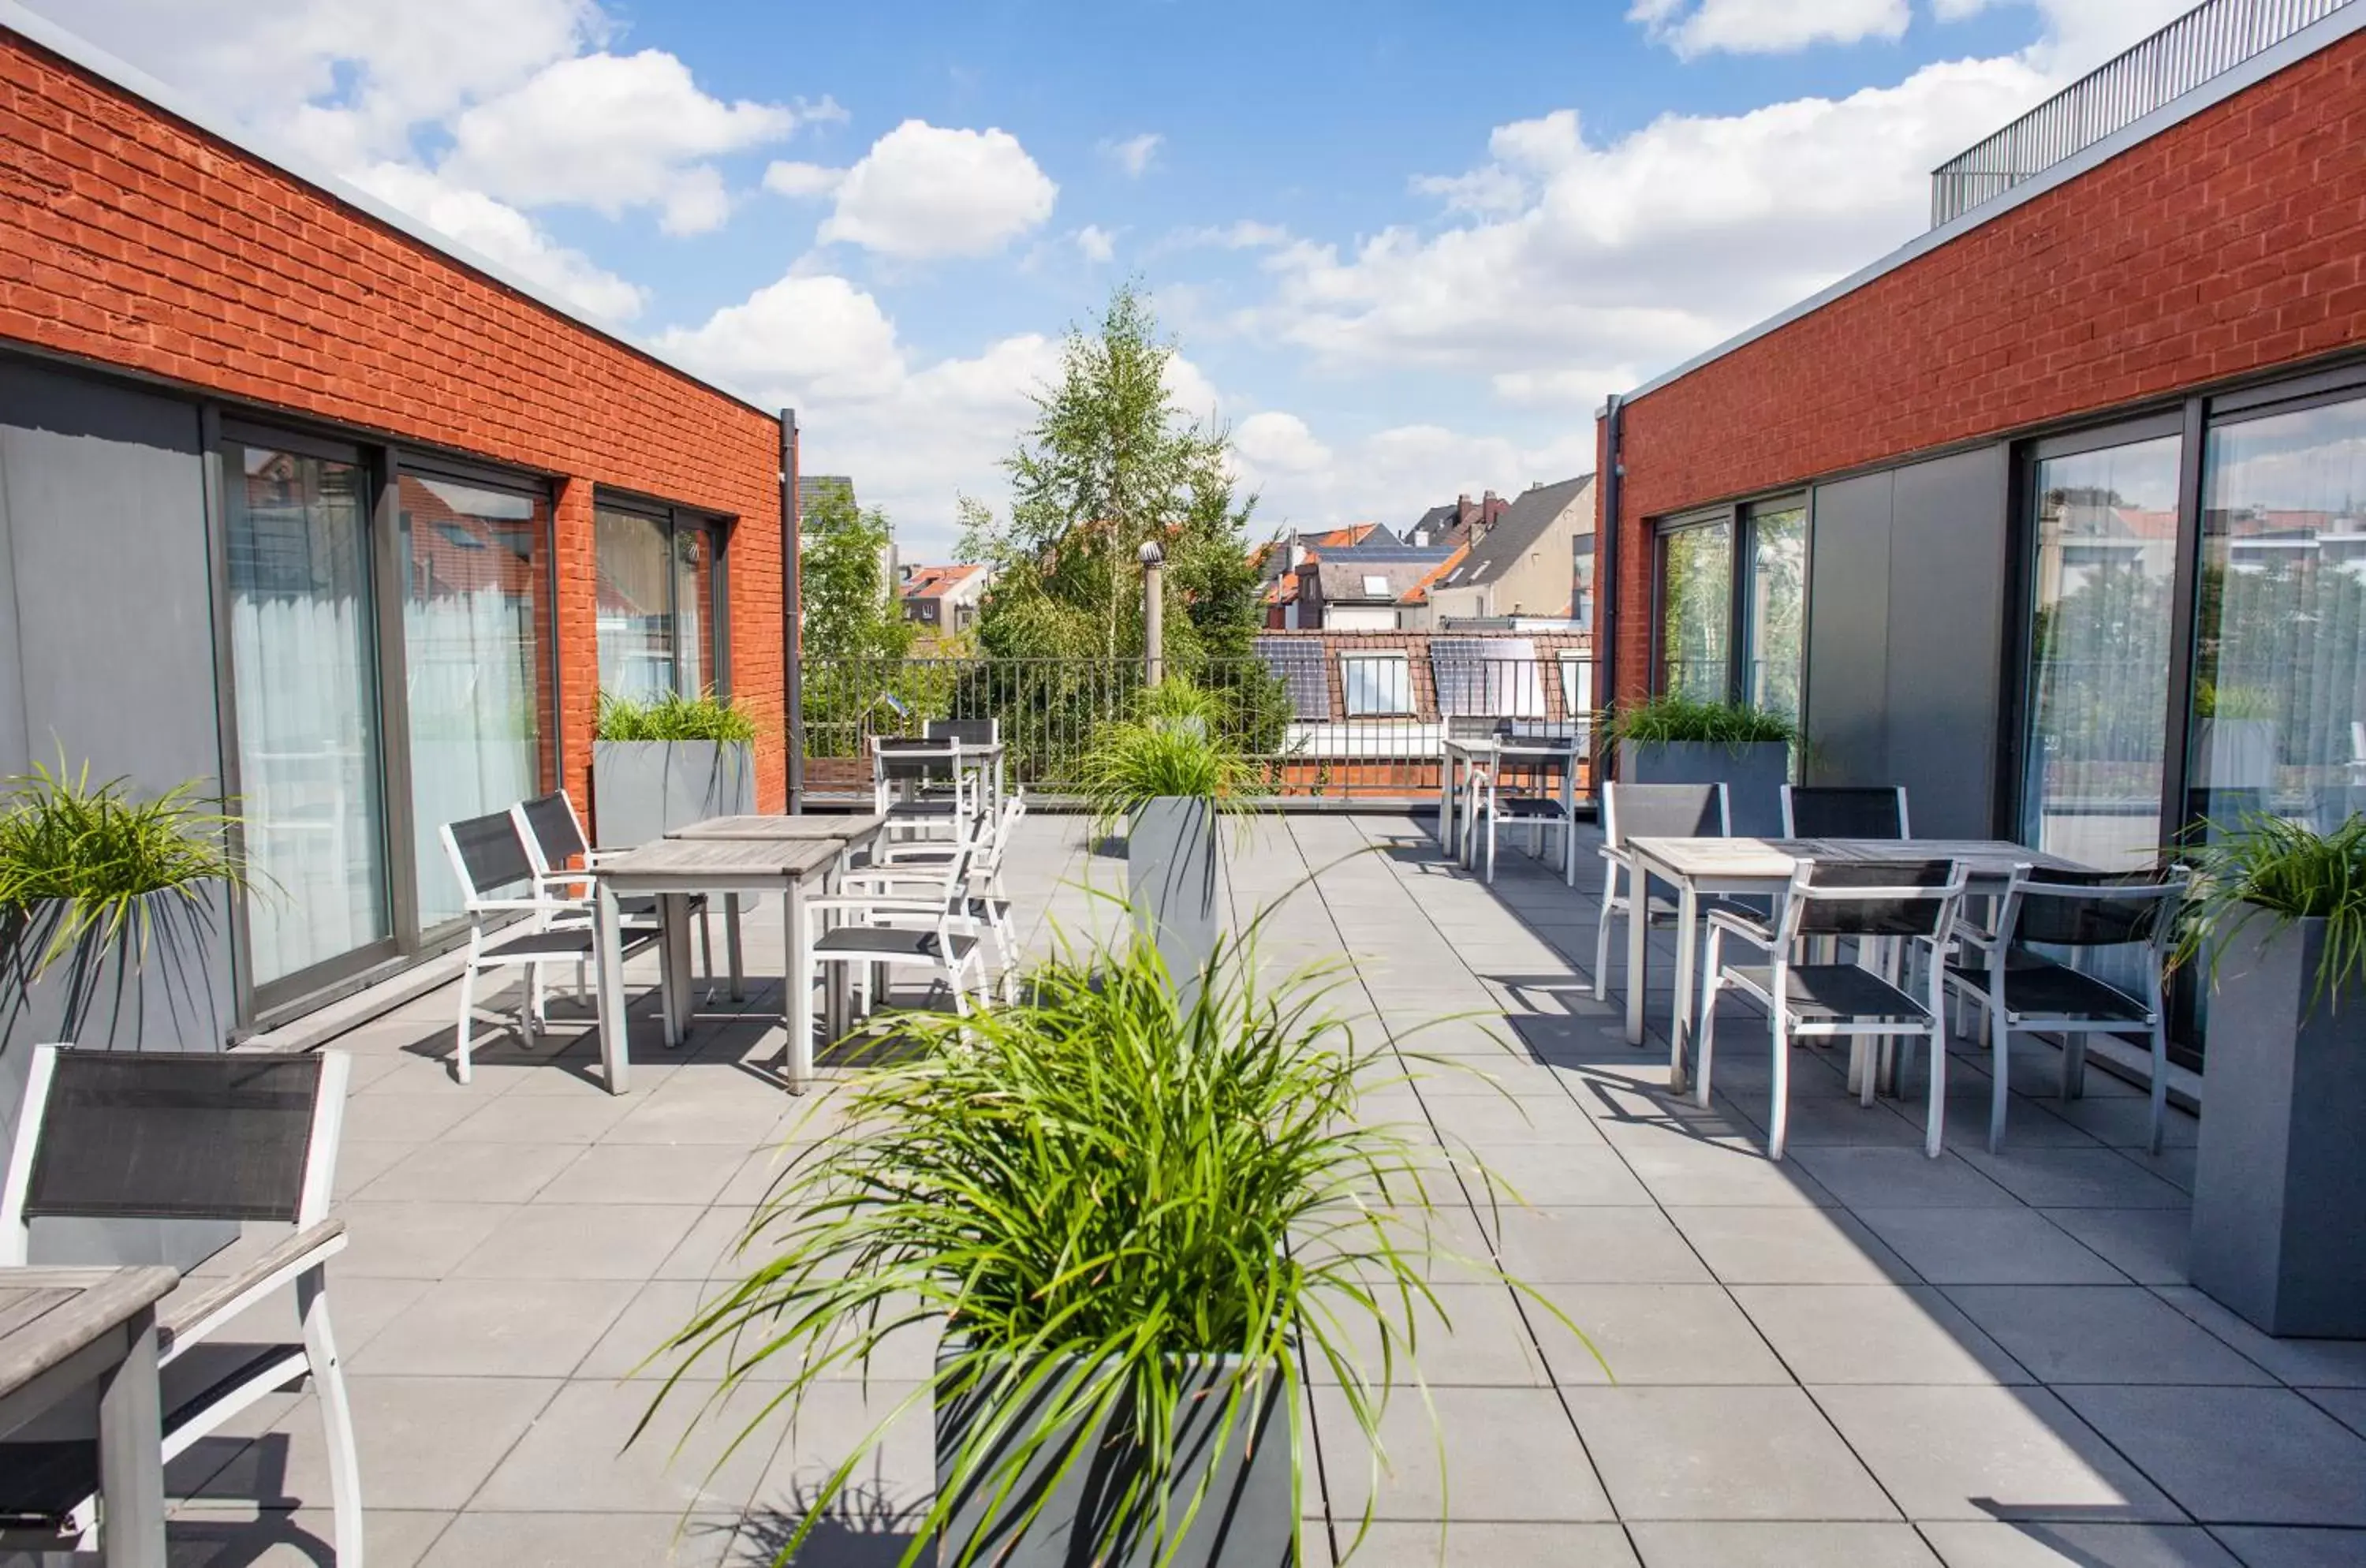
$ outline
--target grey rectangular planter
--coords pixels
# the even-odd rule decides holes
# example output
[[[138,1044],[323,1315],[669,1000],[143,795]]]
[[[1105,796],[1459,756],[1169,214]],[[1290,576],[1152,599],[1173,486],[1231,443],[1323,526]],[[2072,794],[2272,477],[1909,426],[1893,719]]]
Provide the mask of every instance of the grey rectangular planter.
[[[2307,919],[2275,931],[2263,916],[2241,930],[2218,959],[2211,1003],[2189,1264],[2191,1282],[2265,1331],[2277,1336],[2366,1338],[2366,987],[2312,1003],[2326,922]]]
[[[1628,784],[1726,783],[1730,814],[1729,830],[1736,836],[1778,838],[1782,830],[1780,787],[1788,780],[1789,747],[1786,742],[1753,742],[1734,746],[1711,742],[1619,742],[1618,779]]]
[[[937,1544],[940,1563],[968,1562],[1005,1568],[1286,1568],[1296,1562],[1297,1518],[1292,1498],[1290,1418],[1279,1376],[1268,1379],[1260,1402],[1222,1434],[1223,1385],[1232,1363],[1213,1359],[1190,1359],[1180,1369],[1185,1386],[1174,1436],[1175,1471],[1168,1492],[1170,1521],[1177,1520],[1204,1478],[1208,1494],[1170,1556],[1159,1551],[1155,1529],[1134,1527],[1125,1551],[1102,1556],[1093,1547],[1144,1458],[1131,1437],[1132,1414],[1121,1406],[1065,1475],[1055,1472],[1076,1428],[1064,1427],[1027,1462],[990,1526],[986,1518],[997,1487],[992,1477],[1009,1445],[998,1446],[971,1487],[954,1489],[950,1461],[981,1418],[1008,1418],[1009,1433],[1022,1436],[1037,1428],[1053,1395],[1040,1387],[1020,1410],[996,1410],[983,1393],[940,1400],[935,1413],[939,1495],[952,1501],[945,1535]],[[1043,1506],[1031,1526],[1018,1529],[1016,1522],[1040,1498]]]
[[[1137,932],[1154,942],[1187,1004],[1198,995],[1198,979],[1213,954],[1217,930],[1217,813],[1214,802],[1200,797],[1159,797],[1146,804],[1137,815],[1127,840],[1128,895]]]
[[[33,1046],[55,1043],[93,1051],[218,1052],[225,1049],[234,1010],[226,951],[225,899],[218,890],[196,907],[173,895],[149,895],[152,931],[146,952],[94,943],[62,956],[37,978],[31,973],[62,911],[55,905],[36,906],[22,930],[0,930],[0,1167],[13,1147]],[[42,1218],[34,1222],[34,1256],[47,1263],[113,1264],[163,1263],[187,1269],[238,1237],[236,1222]]]
[[[625,849],[662,837],[667,831],[715,817],[752,813],[755,807],[753,746],[747,742],[697,741],[602,741],[594,743],[592,798],[594,844],[603,849]]]

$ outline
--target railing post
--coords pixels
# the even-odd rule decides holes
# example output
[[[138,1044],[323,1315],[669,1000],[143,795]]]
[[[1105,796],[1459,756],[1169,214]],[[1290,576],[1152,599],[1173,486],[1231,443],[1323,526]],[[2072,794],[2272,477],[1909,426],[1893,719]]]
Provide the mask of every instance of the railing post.
[[[1139,558],[1144,569],[1144,676],[1147,686],[1155,687],[1163,679],[1163,551],[1155,540],[1144,542],[1139,550]]]

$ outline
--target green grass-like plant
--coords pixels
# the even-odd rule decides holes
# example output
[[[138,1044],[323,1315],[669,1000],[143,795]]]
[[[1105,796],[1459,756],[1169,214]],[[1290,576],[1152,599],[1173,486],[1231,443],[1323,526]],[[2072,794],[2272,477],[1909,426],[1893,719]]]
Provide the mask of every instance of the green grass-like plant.
[[[2310,1003],[2337,1006],[2341,995],[2366,981],[2366,815],[2352,815],[2334,833],[2323,834],[2280,818],[2253,812],[2231,827],[2209,826],[2205,838],[2177,852],[2195,868],[2195,884],[2183,907],[2172,963],[2189,964],[2208,951],[2214,964],[2243,931],[2264,919],[2270,935],[2304,919],[2323,919],[2327,931]]]
[[[1202,687],[1185,675],[1170,674],[1155,684],[1138,691],[1133,701],[1134,716],[1144,724],[1182,728],[1197,728],[1209,734],[1220,734],[1232,720],[1231,705],[1222,694]]]
[[[697,741],[753,742],[757,738],[757,726],[751,715],[712,691],[695,695],[670,693],[646,698],[605,692],[600,695],[596,739],[614,741]]]
[[[794,1156],[748,1227],[738,1253],[755,1267],[658,1352],[683,1357],[641,1425],[688,1379],[717,1378],[702,1415],[751,1385],[766,1401],[737,1435],[743,1442],[823,1381],[862,1372],[888,1336],[943,1325],[935,1381],[905,1397],[813,1491],[776,1562],[797,1552],[896,1421],[928,1405],[979,1411],[947,1463],[948,1474],[900,1563],[986,1562],[980,1540],[945,1540],[957,1498],[986,1499],[997,1546],[1033,1521],[1050,1487],[1019,1494],[1020,1476],[1089,1463],[1098,1433],[1126,1432],[1122,1490],[1102,1515],[1090,1562],[1119,1562],[1141,1546],[1168,1563],[1208,1492],[1206,1472],[1179,1463],[1171,1439],[1193,1358],[1225,1358],[1216,1387],[1215,1452],[1268,1408],[1292,1445],[1293,1505],[1302,1509],[1304,1380],[1309,1367],[1328,1368],[1378,1463],[1378,1423],[1390,1390],[1410,1380],[1416,1319],[1440,1310],[1427,1280],[1436,1145],[1359,1108],[1364,1094],[1406,1078],[1391,1050],[1362,1045],[1315,974],[1262,989],[1253,952],[1221,943],[1212,978],[1186,1009],[1152,944],[1140,942],[1089,965],[1065,951],[1031,976],[1019,1003],[965,1020],[918,1014],[894,1019],[898,1056],[862,1070],[837,1092],[835,1131]],[[1349,1349],[1375,1344],[1375,1366]]]
[[[1619,741],[1640,743],[1709,743],[1735,747],[1754,743],[1795,743],[1800,739],[1797,725],[1783,716],[1745,705],[1663,695],[1616,710],[1611,720],[1611,731]]]
[[[1138,699],[1138,716],[1103,721],[1076,764],[1077,785],[1098,830],[1114,830],[1130,822],[1149,801],[1167,795],[1208,799],[1225,810],[1241,809],[1265,793],[1264,772],[1242,752],[1216,720],[1222,711],[1222,698],[1171,678]]]
[[[29,980],[73,951],[114,948],[135,958],[145,955],[158,919],[175,908],[196,919],[209,915],[208,890],[246,885],[246,867],[230,842],[234,820],[202,796],[198,781],[185,782],[149,800],[134,797],[128,778],[92,784],[87,764],[70,773],[62,762],[55,771],[41,765],[0,785],[0,941]]]

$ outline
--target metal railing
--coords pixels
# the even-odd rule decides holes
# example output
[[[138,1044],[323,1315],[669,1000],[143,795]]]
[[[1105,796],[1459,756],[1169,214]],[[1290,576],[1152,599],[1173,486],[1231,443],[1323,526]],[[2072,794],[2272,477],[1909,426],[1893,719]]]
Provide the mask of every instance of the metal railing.
[[[1941,227],[2134,123],[2158,108],[2349,4],[2351,0],[2207,0],[2000,130],[1939,166],[1932,175],[1932,227]]]
[[[1584,694],[1553,649],[1526,660],[1458,661],[1443,674],[1417,657],[1407,661],[1400,712],[1352,712],[1347,681],[1336,660],[1288,670],[1257,659],[1207,661],[1189,672],[1197,683],[1224,698],[1227,731],[1264,769],[1267,787],[1283,797],[1400,799],[1435,795],[1447,716],[1492,716],[1527,728],[1592,736]],[[1074,792],[1079,761],[1102,724],[1131,712],[1144,683],[1140,661],[1053,659],[918,658],[903,660],[808,660],[792,742],[802,747],[806,800],[817,805],[870,797],[873,738],[919,738],[931,719],[997,719],[1009,781],[1050,796]],[[1373,688],[1359,680],[1354,705],[1370,701]],[[1582,767],[1580,791],[1591,786]]]

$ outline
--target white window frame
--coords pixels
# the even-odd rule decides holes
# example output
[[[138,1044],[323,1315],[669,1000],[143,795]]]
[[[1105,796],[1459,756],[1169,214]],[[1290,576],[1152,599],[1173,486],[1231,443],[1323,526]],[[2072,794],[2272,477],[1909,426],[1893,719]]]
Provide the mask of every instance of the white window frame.
[[[1590,739],[1593,716],[1595,705],[1594,698],[1594,664],[1593,654],[1565,648],[1558,652],[1559,673],[1565,714],[1582,741]]]
[[[1414,713],[1410,660],[1405,651],[1343,652],[1339,654],[1343,710],[1346,718],[1409,716]],[[1358,671],[1357,666],[1393,666],[1393,675],[1381,677],[1378,689],[1380,697],[1395,696],[1401,699],[1399,705],[1358,707],[1358,680],[1364,682],[1363,691],[1374,691],[1373,677]],[[1385,683],[1391,679],[1396,683],[1391,687]]]

